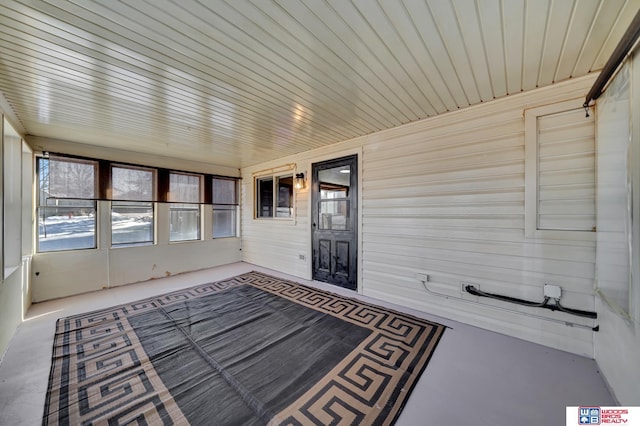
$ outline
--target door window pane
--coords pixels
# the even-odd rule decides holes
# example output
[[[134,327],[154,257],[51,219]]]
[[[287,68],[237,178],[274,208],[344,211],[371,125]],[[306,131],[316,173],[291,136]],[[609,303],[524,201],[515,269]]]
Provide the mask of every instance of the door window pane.
[[[320,192],[320,199],[329,199],[344,198],[349,196],[350,182],[350,170],[349,166],[341,166],[333,168],[321,170],[318,172],[318,176]]]
[[[349,229],[348,200],[340,200],[338,201],[320,201],[320,206],[319,213],[320,217],[319,224],[320,229],[325,230],[345,230]]]
[[[349,165],[345,165],[327,169],[319,170],[318,175],[320,194],[318,224],[319,222],[319,229],[326,230],[349,230],[349,213],[348,209],[349,203],[347,198],[350,194],[350,189],[351,171]]]

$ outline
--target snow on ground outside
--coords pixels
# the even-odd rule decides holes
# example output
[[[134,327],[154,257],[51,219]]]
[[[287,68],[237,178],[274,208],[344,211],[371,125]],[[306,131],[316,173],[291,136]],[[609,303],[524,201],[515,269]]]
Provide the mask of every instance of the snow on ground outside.
[[[39,252],[89,248],[95,248],[95,216],[48,216],[44,221],[40,217],[39,224]],[[112,233],[113,243],[127,243],[148,240],[153,231],[153,223],[145,217],[134,217],[112,212]]]

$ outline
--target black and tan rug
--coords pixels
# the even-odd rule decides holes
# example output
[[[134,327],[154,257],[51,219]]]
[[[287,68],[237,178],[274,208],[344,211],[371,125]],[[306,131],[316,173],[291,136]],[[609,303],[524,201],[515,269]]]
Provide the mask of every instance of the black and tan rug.
[[[427,364],[444,330],[443,326],[418,318],[260,273],[252,272],[218,282],[194,287],[124,305],[58,320],[43,424],[98,425],[168,425],[172,424],[221,425],[281,424],[285,425],[374,424],[392,424],[398,416],[419,376]]]

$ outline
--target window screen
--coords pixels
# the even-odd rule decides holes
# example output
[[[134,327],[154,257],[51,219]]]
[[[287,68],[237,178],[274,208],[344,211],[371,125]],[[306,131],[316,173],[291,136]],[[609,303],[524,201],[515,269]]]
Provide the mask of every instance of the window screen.
[[[155,184],[155,170],[129,166],[114,165],[111,169],[112,200],[111,211],[112,246],[142,244],[152,244],[154,240],[154,215],[153,200]],[[119,201],[121,200],[133,200],[131,201]]]
[[[169,191],[169,201],[187,203],[200,203],[200,183],[201,179],[199,175],[194,175],[178,173],[170,173]]]
[[[155,170],[125,166],[114,166],[112,168],[112,175],[111,182],[112,190],[112,200],[143,201],[153,201],[153,197],[155,184]]]
[[[201,179],[200,175],[194,175],[179,173],[170,173],[169,186],[169,201],[181,203],[179,204],[171,204],[170,209],[170,241],[184,241],[200,239],[200,205],[194,203],[199,203],[201,194],[200,185]]]

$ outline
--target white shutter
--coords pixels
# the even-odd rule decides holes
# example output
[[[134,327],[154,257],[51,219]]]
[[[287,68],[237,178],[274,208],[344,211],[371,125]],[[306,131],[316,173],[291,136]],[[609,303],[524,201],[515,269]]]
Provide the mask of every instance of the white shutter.
[[[595,231],[596,222],[595,207],[595,133],[593,113],[587,118],[583,109],[574,110],[537,116],[537,230]]]

